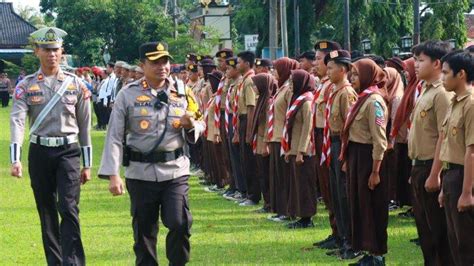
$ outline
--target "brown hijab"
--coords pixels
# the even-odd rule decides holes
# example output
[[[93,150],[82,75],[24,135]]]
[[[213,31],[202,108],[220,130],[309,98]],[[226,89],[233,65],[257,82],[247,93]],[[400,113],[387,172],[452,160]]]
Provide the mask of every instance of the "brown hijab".
[[[297,69],[299,65],[298,61],[291,59],[287,57],[283,57],[278,59],[273,62],[273,65],[278,74],[278,87],[281,87],[289,78],[291,74],[291,71]]]
[[[415,64],[414,58],[410,58],[404,61],[408,75],[408,84],[405,90],[405,92],[402,98],[394,120],[392,126],[391,136],[393,137],[397,136],[398,132],[401,127],[408,119],[414,107],[415,97],[415,91],[418,84],[419,80],[416,76],[414,64]]]
[[[262,73],[256,75],[252,77],[252,80],[257,89],[258,93],[258,100],[256,105],[255,112],[252,123],[252,137],[257,133],[258,124],[263,120],[265,121],[268,108],[268,102],[272,94],[276,91],[278,87],[276,79],[271,75],[266,73]]]
[[[295,100],[301,95],[309,91],[314,91],[315,87],[315,82],[309,73],[303,70],[298,69],[291,71],[292,80],[293,84],[293,95],[288,107],[291,107]],[[291,116],[288,119],[288,131],[291,141],[291,129],[294,123],[294,119],[299,109],[302,105],[307,99],[304,99],[295,109]]]
[[[360,109],[365,102],[370,96],[371,94],[362,95],[364,90],[369,89],[374,93],[380,94],[380,88],[384,88],[386,81],[386,75],[383,69],[376,64],[373,60],[369,59],[361,59],[352,64],[352,67],[357,70],[361,86],[358,99],[354,105],[351,109],[349,116],[348,116],[341,134],[342,145],[341,152],[339,159],[341,160],[345,160],[345,155],[349,139],[349,130],[354,120]]]

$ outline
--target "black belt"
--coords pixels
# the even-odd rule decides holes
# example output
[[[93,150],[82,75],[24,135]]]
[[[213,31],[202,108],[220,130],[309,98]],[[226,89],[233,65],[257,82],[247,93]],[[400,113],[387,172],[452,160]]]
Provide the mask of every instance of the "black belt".
[[[420,160],[414,159],[416,160],[412,160],[412,166],[431,166],[433,163],[433,159],[427,160]]]
[[[464,165],[456,164],[447,162],[443,162],[443,169],[446,170],[456,170],[463,169],[464,167]]]
[[[182,148],[180,148],[173,151],[156,151],[147,155],[140,152],[132,151],[130,151],[130,161],[146,163],[163,163],[175,160],[183,155],[184,153]]]

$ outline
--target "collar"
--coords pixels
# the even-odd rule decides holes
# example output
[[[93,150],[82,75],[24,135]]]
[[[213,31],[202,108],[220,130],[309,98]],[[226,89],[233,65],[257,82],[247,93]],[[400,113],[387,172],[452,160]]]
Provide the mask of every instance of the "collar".
[[[439,79],[434,82],[430,84],[429,85],[426,81],[424,84],[425,90],[427,90],[433,88],[439,88],[443,84],[441,79]]]
[[[40,68],[37,72],[35,77],[36,77],[37,82],[43,82],[46,76],[45,75]],[[56,79],[59,81],[64,81],[65,77],[65,75],[64,73],[60,68],[58,72],[56,75]]]
[[[460,102],[468,97],[472,95],[472,88],[469,88],[462,93],[458,95],[453,96],[452,101],[455,102]]]

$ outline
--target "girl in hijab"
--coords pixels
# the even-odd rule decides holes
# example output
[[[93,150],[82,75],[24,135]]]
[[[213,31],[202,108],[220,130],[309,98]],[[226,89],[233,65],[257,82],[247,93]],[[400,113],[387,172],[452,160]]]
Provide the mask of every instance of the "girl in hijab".
[[[353,87],[359,94],[358,99],[349,112],[342,134],[342,146],[340,158],[344,163],[344,168],[347,172],[352,233],[351,243],[354,250],[364,251],[368,253],[360,260],[358,265],[384,265],[385,260],[383,255],[387,253],[388,197],[388,183],[385,177],[380,175],[380,167],[387,147],[386,128],[386,122],[388,118],[388,109],[379,89],[384,88],[386,81],[386,74],[375,62],[369,59],[362,59],[355,62],[351,68],[351,82]]]
[[[314,227],[312,220],[312,216],[316,215],[316,177],[315,148],[313,136],[313,116],[314,112],[312,103],[315,84],[314,80],[309,73],[303,70],[292,70],[293,94],[286,113],[286,117],[281,144],[285,157],[285,161],[290,164],[288,212],[291,217],[301,217],[296,221],[288,224],[288,228],[293,229]]]
[[[410,185],[408,181],[411,173],[411,161],[408,155],[408,146],[407,142],[408,130],[410,123],[409,117],[412,112],[417,96],[421,94],[421,82],[417,77],[415,71],[415,61],[413,57],[404,61],[406,68],[408,82],[402,98],[393,120],[390,136],[395,140],[394,148],[397,159],[398,178],[397,191],[399,202],[401,206],[407,205],[412,207]],[[403,216],[412,216],[412,211],[411,209],[406,212],[399,214]]]
[[[386,76],[386,86],[380,90],[384,98],[388,108],[389,116],[387,123],[387,131],[388,146],[382,168],[387,172],[385,174],[389,181],[389,191],[390,199],[389,210],[394,210],[399,208],[399,202],[397,192],[398,177],[397,158],[394,150],[395,138],[390,137],[390,130],[393,122],[399,105],[403,96],[404,88],[402,77],[396,68],[388,67],[384,68]]]
[[[255,113],[253,117],[251,130],[252,140],[252,148],[255,155],[256,153],[257,172],[257,176],[263,196],[264,202],[263,208],[256,211],[260,213],[267,213],[271,211],[269,189],[269,154],[268,145],[266,144],[267,138],[266,130],[267,122],[267,116],[270,99],[278,87],[277,82],[271,74],[262,73],[252,77],[252,79],[258,94],[258,100],[256,104]]]
[[[272,211],[277,214],[267,219],[277,222],[283,222],[289,220],[287,212],[289,177],[289,166],[281,155],[281,142],[287,109],[292,96],[292,91],[290,79],[291,71],[298,68],[298,61],[284,57],[277,60],[273,63],[275,70],[275,77],[278,81],[278,88],[270,98],[270,102],[267,120],[267,143],[270,155],[269,171],[270,181],[270,203]]]
[[[222,190],[228,183],[230,178],[229,170],[223,163],[214,163],[223,159],[223,148],[219,128],[216,127],[215,120],[215,98],[219,83],[222,78],[223,74],[222,72],[215,70],[213,72],[207,74],[210,87],[212,93],[206,105],[207,107],[204,117],[204,120],[206,124],[206,129],[204,133],[206,139],[208,150],[210,177],[211,182],[216,186],[208,188],[208,191]]]

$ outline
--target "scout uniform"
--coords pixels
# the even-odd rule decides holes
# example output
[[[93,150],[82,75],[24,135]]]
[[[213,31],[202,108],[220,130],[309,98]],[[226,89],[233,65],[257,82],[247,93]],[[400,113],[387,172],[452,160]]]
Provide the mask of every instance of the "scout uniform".
[[[339,236],[342,240],[344,249],[349,251],[350,247],[350,221],[347,188],[347,182],[341,163],[338,159],[341,149],[341,142],[340,135],[350,108],[357,101],[357,95],[350,84],[343,84],[340,88],[334,87],[326,104],[325,116],[325,126],[324,131],[325,133],[323,146],[328,144],[330,141],[330,153],[328,158],[330,163],[329,167],[330,171],[329,180],[330,193],[333,204]],[[326,66],[329,60],[333,60],[337,63],[350,64],[350,54],[346,51],[342,50],[339,50],[328,53],[324,59]],[[322,156],[328,155],[325,152],[324,147]]]
[[[315,130],[314,130],[316,150],[316,162],[317,178],[320,191],[328,213],[329,220],[332,230],[332,234],[326,239],[315,244],[318,246],[325,247],[321,244],[327,244],[327,247],[334,247],[336,242],[337,235],[337,229],[335,217],[331,199],[329,184],[329,169],[325,163],[321,161],[322,157],[323,136],[325,121],[325,114],[326,104],[329,98],[331,91],[334,86],[326,75],[322,77],[319,77],[316,88],[314,98],[315,106]],[[328,41],[321,41],[316,43],[314,47],[316,51],[320,51],[326,53],[340,49],[340,45],[334,42]]]
[[[225,106],[225,112],[224,127],[226,127],[226,133],[230,158],[230,162],[232,173],[237,191],[235,193],[231,193],[224,197],[231,200],[241,200],[244,198],[247,191],[247,187],[246,180],[243,174],[243,167],[241,163],[240,151],[239,147],[239,143],[233,143],[232,141],[234,134],[234,128],[233,123],[234,117],[238,114],[234,114],[235,107],[235,93],[237,89],[239,84],[241,83],[242,77],[240,76],[234,80],[229,79],[226,91],[227,91],[226,95],[225,100],[223,99]],[[237,64],[237,58],[226,58],[226,64],[231,67],[236,68]]]
[[[466,150],[468,146],[474,145],[474,98],[472,88],[461,94],[454,96],[448,109],[447,115],[442,125],[442,129],[444,138],[442,144],[440,152],[440,160],[443,161],[445,170],[443,178],[444,210],[446,215],[448,239],[454,261],[456,265],[474,265],[474,242],[472,238],[474,234],[474,211],[473,209],[462,212],[458,211],[457,205],[463,189],[463,182],[464,178],[473,178],[469,174],[465,177],[464,170],[464,166]]]
[[[341,159],[345,161],[347,166],[348,189],[350,209],[351,235],[351,245],[354,250],[369,252],[361,261],[370,260],[371,265],[380,265],[385,259],[381,256],[387,253],[387,235],[389,194],[388,193],[389,181],[381,166],[379,170],[380,182],[372,191],[368,185],[369,180],[373,170],[374,161],[382,161],[387,147],[386,126],[389,116],[388,108],[378,86],[382,86],[386,80],[385,72],[370,59],[362,59],[355,62],[352,67],[358,70],[361,87],[358,100],[352,107],[344,127],[342,135],[342,146]]]
[[[158,230],[158,218],[161,210],[162,223],[170,230],[167,237],[167,257],[171,264],[182,265],[188,261],[190,246],[189,239],[192,220],[188,203],[188,180],[190,163],[188,158],[182,154],[185,141],[195,142],[198,138],[204,127],[201,121],[194,121],[194,128],[186,131],[180,127],[180,118],[186,113],[192,114],[198,111],[194,104],[190,105],[187,98],[192,96],[173,87],[171,79],[166,80],[166,87],[161,89],[151,88],[145,77],[128,85],[118,96],[113,109],[104,147],[101,164],[98,174],[102,178],[107,178],[112,175],[119,175],[121,157],[125,168],[126,183],[131,202],[131,210],[135,244],[136,264],[157,265],[156,243]],[[139,50],[141,60],[157,60],[164,57],[170,57],[166,44],[160,42],[144,43]]]
[[[451,256],[446,238],[446,222],[443,211],[439,206],[437,199],[439,192],[430,193],[426,191],[424,185],[431,171],[436,145],[439,135],[442,130],[442,124],[448,109],[450,94],[445,91],[441,80],[438,80],[431,84],[424,83],[422,90],[422,94],[416,103],[411,116],[412,123],[410,129],[408,137],[408,152],[409,156],[412,160],[411,182],[413,191],[413,206],[414,214],[422,251],[423,251],[425,262],[432,266],[438,261],[444,265],[451,262]]]
[[[224,194],[225,195],[235,193],[236,189],[236,183],[235,178],[232,171],[231,162],[228,139],[226,134],[225,117],[225,105],[230,81],[225,75],[226,70],[227,66],[226,60],[233,57],[233,51],[229,49],[225,48],[216,53],[216,57],[218,61],[221,61],[218,67],[226,66],[225,68],[219,70],[224,73],[216,95],[216,104],[218,104],[220,113],[218,119],[219,120],[218,124],[220,132],[220,138],[223,144],[221,145],[222,149],[222,161],[223,167],[227,169],[230,178],[229,183],[230,185],[228,189]]]
[[[200,138],[196,143],[192,144],[190,142],[189,146],[190,160],[191,160],[192,168],[199,169],[201,168],[201,163],[202,159],[201,158],[202,142]],[[186,89],[191,91],[193,95],[198,95],[198,91],[199,85],[201,81],[200,79],[194,82],[189,79],[186,83]],[[198,71],[198,65],[194,63],[190,62],[190,63],[186,65],[186,67],[187,71],[195,73],[199,72]],[[199,110],[199,104],[200,102],[198,98],[196,97],[198,108]]]
[[[316,196],[316,178],[314,150],[313,127],[314,119],[307,119],[313,117],[313,96],[314,84],[311,75],[307,72],[303,70],[292,70],[293,91],[298,94],[293,94],[292,101],[286,113],[285,127],[282,139],[282,148],[287,156],[289,155],[289,170],[290,168],[289,181],[288,211],[289,217],[300,217],[301,219],[287,225],[291,229],[314,227],[311,217],[316,214],[317,199]],[[303,160],[302,164],[297,164],[296,159],[298,153],[303,154]]]
[[[269,109],[267,131],[267,141],[270,151],[270,169],[269,173],[270,177],[270,202],[271,208],[277,215],[268,219],[274,219],[285,218],[288,216],[288,199],[289,181],[288,177],[289,173],[289,166],[281,155],[281,142],[286,113],[292,96],[292,84],[291,79],[287,79],[283,84],[272,96],[271,103]]]
[[[11,163],[20,163],[21,155],[21,146],[24,140],[25,122],[27,116],[30,124],[29,172],[38,212],[40,217],[44,248],[48,265],[70,264],[77,265],[85,265],[85,258],[82,243],[79,223],[80,169],[80,156],[82,151],[82,164],[84,168],[91,168],[92,152],[90,132],[91,118],[90,93],[81,80],[76,75],[59,70],[55,76],[47,77],[41,70],[24,78],[17,86],[15,90],[10,122],[11,128]],[[51,49],[62,48],[62,38],[67,34],[58,28],[46,27],[30,34],[39,49]],[[58,211],[62,219],[60,224],[58,220]]]
[[[257,97],[251,77],[255,76],[253,70],[249,70],[250,71],[244,74],[242,80],[237,84],[235,86],[233,93],[233,97],[237,104],[234,110],[234,115],[238,115],[238,125],[240,153],[244,178],[246,177],[247,199],[257,204],[261,198],[261,191],[256,176],[256,167],[255,156],[250,145],[246,143],[247,127],[247,118],[248,107],[251,106],[255,107],[256,103],[256,97]]]

